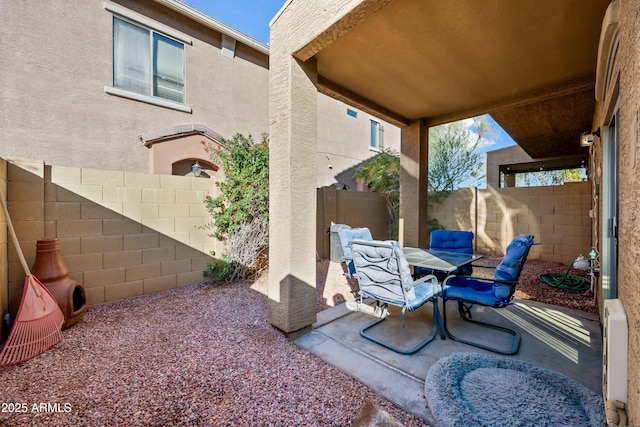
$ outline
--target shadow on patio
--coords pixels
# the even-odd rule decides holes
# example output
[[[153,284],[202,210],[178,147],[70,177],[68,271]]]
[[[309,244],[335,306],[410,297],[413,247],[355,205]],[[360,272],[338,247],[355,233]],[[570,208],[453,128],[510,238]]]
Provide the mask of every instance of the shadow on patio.
[[[372,314],[362,311],[356,311],[356,301],[349,301],[318,313],[318,320],[311,331],[297,338],[296,344],[364,383],[378,394],[432,425],[436,423],[426,403],[424,392],[424,381],[431,366],[440,359],[456,352],[492,353],[448,339],[442,341],[439,337],[413,355],[404,355],[391,351],[360,336],[358,331],[373,320]],[[597,393],[601,393],[602,365],[602,340],[600,324],[597,316],[588,313],[516,298],[512,306],[499,310],[476,307],[477,318],[518,329],[522,334],[521,350],[513,357],[540,367],[559,372],[580,383]],[[432,324],[432,310],[427,305],[413,313],[407,313],[405,329],[402,328],[400,310],[392,307],[390,317],[373,331],[385,340],[409,346],[413,340],[426,335]],[[476,333],[475,326],[461,320],[454,302],[450,302],[447,308],[450,329],[463,337],[471,337]],[[503,345],[501,332],[483,330],[483,339],[498,347]]]

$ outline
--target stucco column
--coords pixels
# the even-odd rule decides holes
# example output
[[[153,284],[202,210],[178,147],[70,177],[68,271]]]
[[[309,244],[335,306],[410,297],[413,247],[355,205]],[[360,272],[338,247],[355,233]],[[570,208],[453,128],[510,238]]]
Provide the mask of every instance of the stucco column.
[[[303,63],[292,57],[291,53],[296,42],[287,30],[286,19],[274,21],[271,28],[270,84],[270,222],[268,310],[270,323],[285,332],[293,332],[311,325],[316,319],[315,255],[316,217],[316,169],[317,125],[317,72],[315,58]]]
[[[401,144],[400,149],[401,153],[400,188],[400,223],[399,238],[402,246],[421,247],[426,247],[428,239],[427,218],[428,152],[428,126],[420,119],[401,129]]]

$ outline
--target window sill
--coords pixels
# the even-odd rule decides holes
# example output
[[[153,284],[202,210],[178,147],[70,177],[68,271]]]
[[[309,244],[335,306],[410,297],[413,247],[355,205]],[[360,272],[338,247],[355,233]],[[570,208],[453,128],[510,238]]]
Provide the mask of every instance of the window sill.
[[[117,96],[150,104],[183,112],[191,114],[192,112],[192,107],[163,99],[144,95],[113,87],[105,86],[104,88],[104,92],[111,95]]]

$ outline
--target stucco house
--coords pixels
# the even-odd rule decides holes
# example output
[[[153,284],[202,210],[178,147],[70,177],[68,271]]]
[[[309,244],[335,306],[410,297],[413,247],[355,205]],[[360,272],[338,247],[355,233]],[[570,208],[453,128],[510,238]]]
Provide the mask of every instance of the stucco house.
[[[602,321],[606,324],[605,301],[618,300],[626,316],[627,333],[626,399],[630,425],[640,424],[640,373],[634,368],[640,361],[640,297],[637,291],[640,222],[637,217],[640,188],[637,170],[637,153],[640,142],[640,2],[633,0],[564,0],[506,1],[502,0],[442,2],[417,0],[327,0],[315,2],[289,0],[271,23],[270,82],[270,136],[277,143],[272,149],[269,302],[271,323],[288,332],[302,330],[315,322],[315,257],[313,239],[315,231],[315,189],[291,184],[314,181],[313,153],[319,120],[314,120],[317,92],[325,93],[385,119],[401,128],[401,179],[400,240],[406,246],[424,246],[427,240],[426,183],[429,127],[488,112],[532,159],[588,155],[594,204],[589,216],[592,231],[591,242],[599,254]],[[604,346],[615,345],[605,333]]]
[[[542,171],[549,171],[581,168],[587,170],[589,166],[588,157],[588,153],[578,153],[577,155],[534,159],[529,155],[518,145],[515,145],[498,149],[487,152],[486,171],[487,185],[497,188],[504,187],[512,187],[516,186],[516,178],[518,174],[528,173]]]
[[[175,0],[63,1],[0,2],[4,24],[0,30],[1,67],[0,158],[39,159],[50,165],[161,175],[187,175],[197,159],[210,177],[216,175],[216,165],[209,164],[200,142],[239,132],[256,136],[269,131],[271,175],[269,298],[270,323],[288,333],[306,330],[316,319],[316,186],[346,181],[349,169],[395,139],[401,155],[400,240],[409,247],[427,243],[427,183],[428,130],[432,126],[489,113],[531,158],[588,158],[594,205],[591,213],[591,242],[600,255],[599,305],[610,299],[621,301],[628,325],[627,408],[630,424],[640,424],[640,372],[632,368],[640,362],[640,296],[637,291],[640,223],[637,217],[640,188],[636,161],[640,137],[640,3],[635,0],[498,0],[445,2],[417,0],[289,0],[272,21],[269,47]],[[122,287],[110,292],[121,298],[133,283],[119,278],[131,270],[119,246],[100,258],[99,282],[88,290],[97,304],[107,295],[103,282],[112,279]],[[6,235],[0,235],[0,278],[7,280],[7,264]],[[117,216],[100,222],[119,229],[132,225]],[[177,282],[152,278],[150,287],[160,291]],[[178,268],[181,260],[150,262],[159,269]],[[190,273],[182,278],[187,283],[200,267],[189,254]],[[28,236],[43,235],[50,223],[39,218],[40,226]],[[156,236],[136,224],[134,238]],[[97,188],[106,175],[93,173],[91,184]],[[103,270],[105,260],[115,264],[107,276]],[[32,200],[19,200],[17,205],[32,207]],[[153,256],[162,256],[164,248],[154,248]],[[8,301],[3,293],[0,300],[4,308]]]
[[[1,30],[0,50],[4,58],[0,72],[3,88],[0,98],[5,107],[0,114],[0,157],[44,160],[48,164],[165,174],[187,175],[196,159],[209,177],[221,173],[210,162],[200,142],[232,137],[236,133],[251,134],[256,142],[269,127],[269,46],[246,35],[179,1],[94,0],[85,2],[4,2],[0,7],[6,23]],[[319,94],[317,103],[321,125],[318,137],[317,187],[341,182],[355,188],[350,172],[354,166],[373,155],[384,146],[399,149],[399,128],[344,103]]]
[[[257,143],[269,127],[270,47],[177,0],[53,1],[44,3],[30,0],[0,2],[0,12],[5,23],[0,30],[1,67],[0,116],[0,185],[28,262],[33,262],[38,239],[58,238],[73,279],[85,285],[88,306],[187,285],[199,281],[212,253],[224,253],[223,244],[208,237],[203,227],[212,219],[202,203],[207,194],[216,196],[218,180],[225,172],[210,160],[202,144],[232,138],[236,133],[251,134]],[[310,156],[315,165],[313,188],[325,186],[358,187],[352,178],[353,169],[386,147],[399,151],[400,129],[375,115],[324,94],[316,94],[314,116],[321,117],[316,148]],[[4,316],[11,299],[20,292],[24,276],[6,233],[0,233],[0,310]],[[197,180],[192,167],[197,163],[202,168]],[[0,230],[6,230],[6,219],[1,215]]]

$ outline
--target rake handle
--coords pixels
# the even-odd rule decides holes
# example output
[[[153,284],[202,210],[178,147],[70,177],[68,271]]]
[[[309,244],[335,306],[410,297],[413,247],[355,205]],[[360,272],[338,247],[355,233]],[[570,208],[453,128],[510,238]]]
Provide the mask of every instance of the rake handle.
[[[31,279],[31,273],[21,249],[21,248],[14,229],[3,194],[0,189],[0,202],[2,205],[4,215],[7,221],[9,231],[21,263],[26,275],[30,278],[29,281],[34,291],[39,298],[41,296],[41,292],[38,286],[35,285]]]

